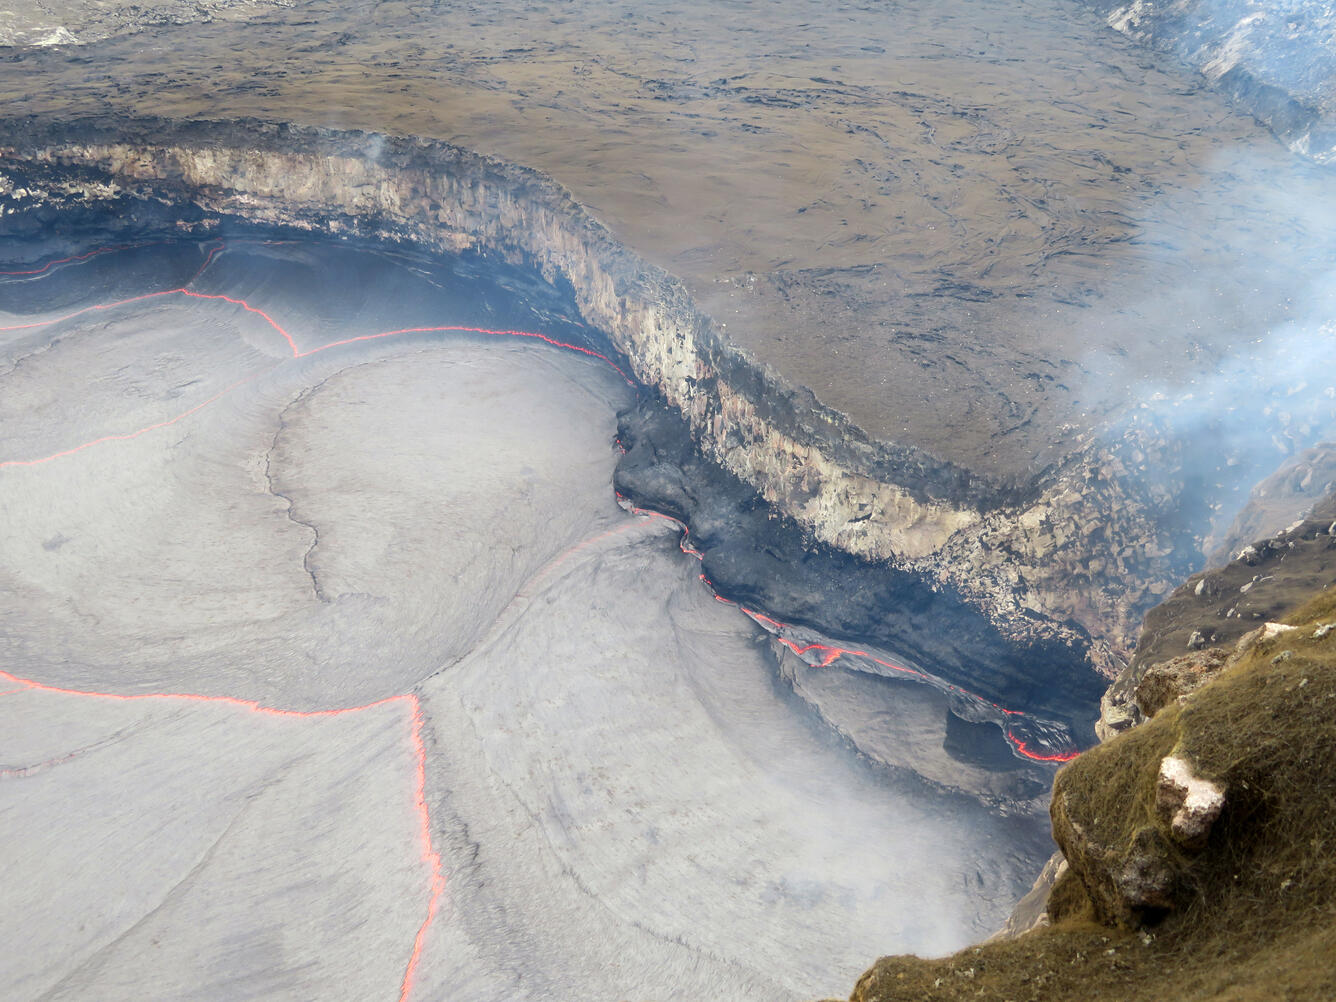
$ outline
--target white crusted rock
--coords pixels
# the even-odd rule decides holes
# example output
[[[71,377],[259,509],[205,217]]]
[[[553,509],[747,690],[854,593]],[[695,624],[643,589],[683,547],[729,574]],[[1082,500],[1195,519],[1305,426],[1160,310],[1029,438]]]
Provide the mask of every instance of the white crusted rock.
[[[1199,849],[1205,847],[1212,826],[1222,811],[1225,801],[1225,791],[1215,784],[1196,776],[1186,759],[1170,755],[1162,760],[1157,781],[1156,806],[1162,818],[1168,820],[1174,840],[1186,849]]]
[[[1294,630],[1296,627],[1290,625],[1272,622],[1267,622],[1261,629],[1261,639],[1268,640]]]

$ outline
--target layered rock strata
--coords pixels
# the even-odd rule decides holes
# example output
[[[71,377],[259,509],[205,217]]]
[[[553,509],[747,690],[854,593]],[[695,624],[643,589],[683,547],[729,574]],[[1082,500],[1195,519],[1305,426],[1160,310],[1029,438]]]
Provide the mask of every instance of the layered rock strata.
[[[119,213],[129,227],[150,222],[205,233],[229,219],[411,245],[430,251],[478,251],[533,269],[572,294],[587,324],[601,331],[639,379],[682,415],[703,454],[743,481],[815,540],[854,557],[918,576],[934,589],[948,589],[979,610],[1016,649],[1057,644],[1109,674],[1121,665],[1142,612],[1181,578],[1192,555],[1176,545],[1180,502],[1174,477],[1145,477],[1141,471],[1157,444],[1131,435],[1114,450],[1092,442],[1031,482],[1003,484],[909,447],[874,440],[803,388],[791,386],[732,347],[674,279],[628,252],[561,187],[538,173],[437,142],[244,122],[223,124],[140,121],[113,127],[90,123],[48,128],[13,120],[0,128],[5,233],[41,228],[59,208],[99,209]],[[1165,454],[1161,463],[1172,472],[1175,457]]]

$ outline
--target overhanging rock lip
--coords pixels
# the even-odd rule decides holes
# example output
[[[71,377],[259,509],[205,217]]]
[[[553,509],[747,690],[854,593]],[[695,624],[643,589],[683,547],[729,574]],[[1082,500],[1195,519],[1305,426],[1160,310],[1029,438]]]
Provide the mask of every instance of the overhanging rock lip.
[[[802,446],[819,448],[852,473],[898,487],[922,503],[962,507],[981,513],[1031,502],[1057,474],[1053,467],[1007,480],[973,471],[915,446],[875,439],[844,414],[822,403],[809,388],[792,385],[769,366],[760,364],[724,336],[715,322],[696,306],[680,281],[627,249],[559,183],[542,172],[435,139],[332,129],[251,118],[223,121],[152,118],[89,118],[55,122],[28,117],[0,118],[0,168],[18,169],[42,161],[64,168],[83,166],[121,174],[80,158],[79,147],[116,146],[165,151],[184,148],[230,154],[254,152],[346,158],[377,164],[390,171],[449,168],[484,179],[503,179],[514,197],[539,199],[548,210],[560,212],[623,292],[643,291],[670,310],[692,318],[699,354],[758,408],[765,418]],[[146,170],[129,176],[162,189],[168,181]],[[177,182],[170,194],[189,199],[188,185]],[[484,244],[490,235],[474,234]]]

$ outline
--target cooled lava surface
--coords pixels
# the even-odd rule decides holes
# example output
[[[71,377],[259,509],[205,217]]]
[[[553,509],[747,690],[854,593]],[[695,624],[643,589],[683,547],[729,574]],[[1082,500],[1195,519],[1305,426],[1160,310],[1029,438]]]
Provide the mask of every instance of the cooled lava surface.
[[[327,244],[251,238],[96,249],[5,270],[0,471],[0,641],[5,655],[0,700],[0,851],[6,857],[5,978],[14,998],[270,997],[494,999],[500,997],[803,998],[849,981],[886,945],[932,953],[960,946],[997,926],[1046,851],[1042,783],[993,728],[970,748],[942,688],[899,693],[850,666],[847,684],[886,688],[846,706],[834,647],[801,646],[777,625],[716,599],[674,520],[623,510],[611,489],[617,417],[636,391],[582,328],[512,275],[491,276],[475,261],[423,261]]]

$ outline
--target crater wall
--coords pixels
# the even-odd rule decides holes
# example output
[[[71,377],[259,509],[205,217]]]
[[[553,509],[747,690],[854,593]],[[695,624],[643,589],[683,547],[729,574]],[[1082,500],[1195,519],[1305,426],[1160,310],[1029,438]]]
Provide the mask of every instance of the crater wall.
[[[683,415],[703,453],[756,489],[760,496],[818,540],[859,558],[918,574],[933,588],[954,592],[981,612],[1017,647],[1060,642],[1107,674],[1122,664],[1141,614],[1185,574],[1183,547],[1175,548],[1177,485],[1172,474],[1146,477],[1147,468],[1177,469],[1173,448],[1142,435],[1108,447],[1092,441],[1029,480],[1003,482],[892,442],[874,440],[842,415],[733,347],[674,278],[630,253],[561,186],[537,172],[434,141],[259,123],[175,123],[139,120],[110,126],[99,122],[36,127],[30,120],[0,124],[0,235],[18,235],[63,210],[112,210],[128,228],[153,223],[202,233],[234,220],[408,244],[430,251],[476,251],[535,269],[551,282],[570,287],[586,323],[603,332],[637,378]]]

